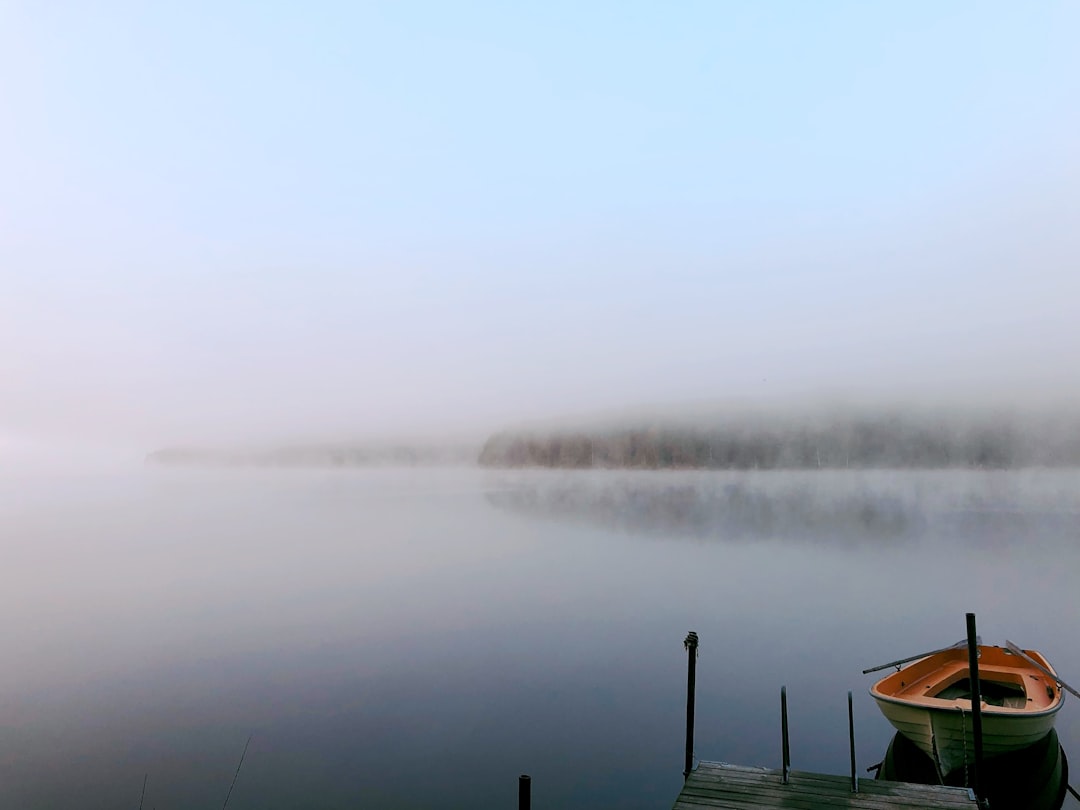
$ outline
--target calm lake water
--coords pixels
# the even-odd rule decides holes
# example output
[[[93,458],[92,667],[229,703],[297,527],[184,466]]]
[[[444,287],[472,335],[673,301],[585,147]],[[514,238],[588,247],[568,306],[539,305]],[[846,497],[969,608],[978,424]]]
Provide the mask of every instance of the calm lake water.
[[[697,754],[702,758],[774,766],[779,763],[779,689],[788,685],[794,767],[847,773],[846,692],[854,690],[859,768],[879,762],[893,732],[869,698],[865,667],[955,642],[965,634],[964,612],[975,611],[986,643],[1014,642],[1043,652],[1067,680],[1080,681],[1080,471],[743,473],[494,471],[467,469],[287,471],[141,469],[105,474],[4,476],[0,480],[1,553],[0,808],[135,808],[147,773],[146,809],[220,807],[249,734],[251,741],[229,808],[464,808],[516,806],[517,774],[531,773],[536,808],[669,808],[681,785],[687,630],[700,633]],[[1056,725],[1066,752],[1080,752],[1080,701],[1067,701]]]

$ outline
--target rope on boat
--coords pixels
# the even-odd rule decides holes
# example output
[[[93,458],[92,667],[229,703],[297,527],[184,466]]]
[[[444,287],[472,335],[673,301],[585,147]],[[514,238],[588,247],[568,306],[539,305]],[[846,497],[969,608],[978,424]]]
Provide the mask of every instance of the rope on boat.
[[[690,631],[684,641],[684,649],[689,651],[692,645],[695,652],[695,658],[698,654],[698,643],[699,639],[697,633],[693,631]]]
[[[964,785],[970,788],[969,770],[966,739],[966,717],[962,707],[960,708],[963,748],[964,770]]]

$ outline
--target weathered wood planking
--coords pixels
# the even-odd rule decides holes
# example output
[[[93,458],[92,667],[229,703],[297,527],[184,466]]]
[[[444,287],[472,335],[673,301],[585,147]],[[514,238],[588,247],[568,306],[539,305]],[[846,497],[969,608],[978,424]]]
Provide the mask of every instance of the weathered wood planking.
[[[703,810],[707,808],[721,808],[725,810],[739,810],[758,808],[791,808],[795,810],[811,810],[845,808],[858,808],[862,810],[895,810],[899,808],[968,808],[977,807],[973,793],[965,788],[936,786],[865,779],[859,779],[859,793],[851,793],[849,777],[792,771],[787,785],[783,784],[781,770],[739,766],[722,763],[701,762],[691,773],[674,805],[674,810]]]

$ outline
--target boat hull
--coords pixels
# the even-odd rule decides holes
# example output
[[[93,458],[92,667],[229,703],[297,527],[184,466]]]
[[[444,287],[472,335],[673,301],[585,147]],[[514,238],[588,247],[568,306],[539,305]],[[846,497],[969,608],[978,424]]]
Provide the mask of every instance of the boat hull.
[[[958,709],[931,709],[876,697],[880,709],[892,726],[938,763],[943,775],[974,760],[974,748],[971,712]],[[984,711],[981,719],[984,756],[988,758],[1030,747],[1046,737],[1053,728],[1057,713],[1030,715],[1014,714],[1004,715],[994,714]]]

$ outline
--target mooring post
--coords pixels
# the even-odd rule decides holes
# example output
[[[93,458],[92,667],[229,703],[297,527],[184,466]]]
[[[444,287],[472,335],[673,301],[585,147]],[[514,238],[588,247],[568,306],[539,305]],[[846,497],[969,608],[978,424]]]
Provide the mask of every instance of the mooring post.
[[[983,750],[981,704],[981,690],[979,678],[978,663],[979,657],[975,613],[967,613],[966,618],[969,667],[969,678],[971,694],[973,736],[974,740],[974,755],[975,761],[971,771],[971,787],[975,794],[980,806],[985,807],[987,803],[981,791],[980,779],[983,768]]]
[[[789,741],[788,722],[787,699],[786,686],[782,686],[781,691],[782,750],[782,780],[784,784],[788,784],[790,772],[790,760]]]
[[[696,674],[696,664],[698,644],[698,637],[696,632],[690,631],[684,641],[684,647],[688,653],[687,697],[686,712],[686,733],[684,769],[683,773],[684,781],[688,779],[693,766],[694,734],[695,704]]]
[[[531,806],[531,776],[522,773],[519,777],[519,795],[518,804],[519,810],[530,810]]]
[[[853,715],[853,701],[852,692],[848,691],[847,697],[848,709],[849,730],[850,762],[851,787],[852,793],[858,793],[858,780],[856,764],[855,741]]]

